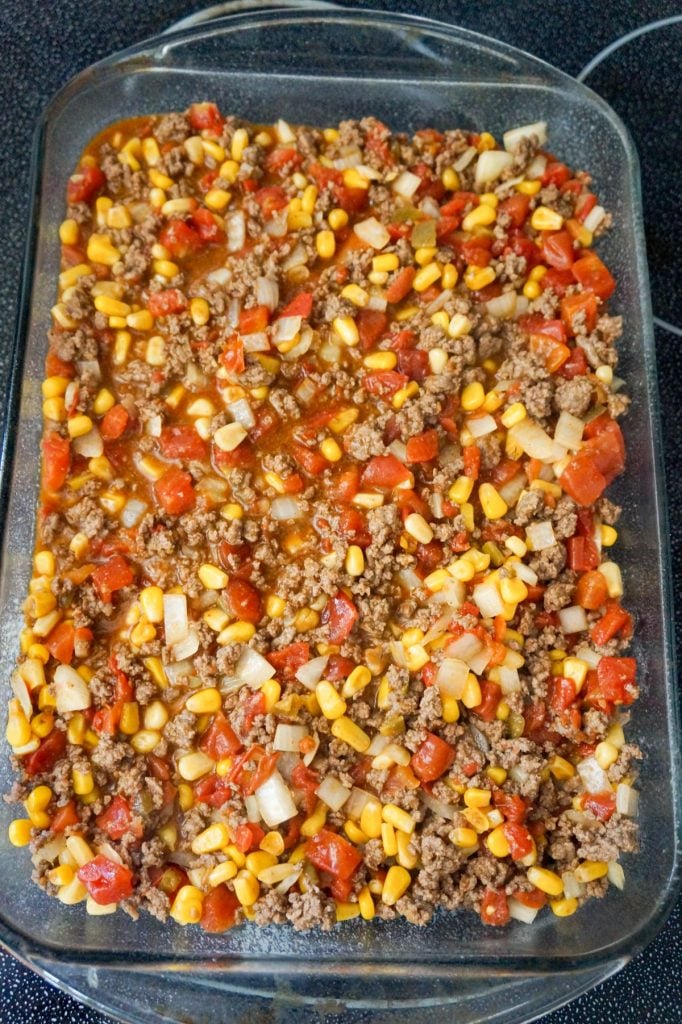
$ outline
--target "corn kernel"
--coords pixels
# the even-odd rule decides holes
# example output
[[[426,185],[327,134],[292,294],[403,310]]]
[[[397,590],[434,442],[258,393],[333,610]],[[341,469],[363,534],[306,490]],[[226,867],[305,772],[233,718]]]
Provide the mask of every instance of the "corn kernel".
[[[483,386],[480,382],[472,382],[464,388],[461,394],[461,406],[464,411],[474,411],[482,406],[485,399],[485,394]]]
[[[413,290],[419,293],[425,291],[441,277],[442,269],[440,265],[434,261],[421,268],[416,273],[412,283]]]
[[[365,563],[364,554],[361,547],[355,545],[350,545],[347,550],[345,560],[345,568],[347,573],[352,576],[357,577],[363,574],[365,567]]]
[[[357,326],[354,320],[349,317],[336,317],[333,321],[333,329],[345,345],[349,347],[355,347],[359,342],[359,335]]]
[[[403,896],[409,887],[411,882],[411,876],[408,870],[399,865],[392,865],[388,871],[384,883],[381,896],[382,901],[385,905],[392,906]]]
[[[459,338],[469,333],[472,328],[472,323],[464,314],[455,314],[450,321],[448,331],[452,338]]]
[[[203,563],[198,570],[198,576],[201,582],[206,589],[221,590],[227,586],[228,580],[228,575],[219,567],[209,563]]]
[[[520,402],[515,402],[507,408],[501,416],[501,421],[506,428],[510,428],[527,417],[527,411],[525,405]]]
[[[618,531],[608,524],[601,524],[600,528],[602,545],[605,547],[609,547],[614,545],[618,537]]]
[[[286,608],[286,604],[284,600],[277,595],[271,594],[265,598],[265,611],[268,616],[272,618],[278,618],[282,616]]]
[[[421,544],[428,544],[433,538],[433,531],[430,525],[420,513],[412,513],[405,518],[404,526],[407,533]]]
[[[10,824],[8,828],[8,837],[11,844],[16,847],[24,847],[30,844],[31,836],[31,831],[32,825],[30,819],[14,819]]]
[[[472,232],[476,227],[487,226],[495,222],[496,218],[496,210],[492,204],[484,202],[481,196],[481,204],[469,212],[464,218],[461,226],[463,231]]]
[[[585,861],[574,869],[574,877],[580,884],[585,884],[603,877],[608,873],[608,865],[606,862],[592,861]]]
[[[171,917],[180,925],[197,924],[202,917],[204,895],[200,889],[193,885],[184,885],[177,892],[169,912]]]
[[[343,453],[337,442],[332,438],[325,438],[320,445],[320,453],[330,462],[338,462],[342,457]]]
[[[327,719],[334,720],[339,718],[344,715],[347,708],[346,702],[337,692],[333,685],[329,682],[325,680],[321,680],[316,686],[315,693],[322,712]]]
[[[453,264],[448,262],[443,266],[442,271],[441,284],[444,289],[450,290],[456,285],[459,275],[457,269]]]
[[[68,433],[71,438],[81,437],[90,432],[93,426],[92,421],[87,415],[77,415],[68,420],[67,425]]]
[[[555,231],[560,230],[563,224],[563,217],[557,212],[545,206],[539,206],[533,212],[531,216],[531,226],[538,231]]]
[[[411,815],[406,811],[394,804],[390,804],[383,805],[382,812],[383,820],[391,824],[398,830],[407,834],[412,834],[415,827],[415,822]]]
[[[221,451],[228,452],[232,451],[240,445],[247,435],[245,428],[239,422],[234,422],[225,425],[217,429],[213,436],[214,443]]]
[[[478,834],[473,828],[461,827],[456,827],[451,830],[449,837],[453,844],[463,849],[472,848],[478,844]]]
[[[244,621],[237,621],[227,626],[218,636],[217,641],[219,645],[224,646],[231,643],[247,643],[255,634],[255,625]]]
[[[561,877],[551,870],[535,866],[528,868],[527,877],[529,882],[537,888],[548,895],[556,897],[560,896],[563,892],[563,883]]]
[[[359,726],[348,717],[343,714],[340,716],[335,716],[331,729],[333,735],[347,744],[360,753],[364,753],[369,747],[371,740],[370,736]],[[322,709],[326,717],[330,717],[326,712]],[[339,698],[340,701],[345,705],[345,701]]]
[[[181,777],[185,780],[189,782],[195,781],[205,775],[213,769],[215,762],[201,751],[197,751],[185,755],[180,758],[178,762],[178,770]]]
[[[468,266],[464,276],[464,281],[467,287],[473,291],[478,291],[490,284],[495,280],[495,271],[491,266],[481,267],[471,265]]]
[[[565,780],[572,777],[575,773],[575,769],[572,763],[566,759],[558,755],[554,755],[548,762],[549,771],[559,781]]]
[[[198,834],[193,840],[191,846],[192,852],[197,855],[216,852],[225,848],[230,842],[230,834],[227,825],[222,822],[215,822]]]
[[[108,266],[112,266],[120,260],[121,256],[120,251],[114,246],[106,235],[92,233],[88,241],[87,250],[87,259],[91,262],[102,264]]]
[[[212,687],[196,691],[188,698],[185,704],[187,710],[195,714],[213,714],[221,710],[222,704],[222,696],[220,692],[217,688]]]

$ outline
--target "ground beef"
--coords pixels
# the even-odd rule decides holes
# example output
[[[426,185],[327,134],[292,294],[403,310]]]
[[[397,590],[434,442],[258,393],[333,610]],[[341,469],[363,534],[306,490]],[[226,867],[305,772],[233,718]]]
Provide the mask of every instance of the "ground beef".
[[[294,892],[289,895],[289,907],[286,913],[286,918],[297,931],[317,927],[324,931],[330,930],[333,926],[336,918],[334,902],[323,895],[321,891],[312,885],[304,894]]]
[[[583,417],[592,401],[592,384],[587,378],[578,376],[570,380],[563,381],[557,386],[554,396],[554,403],[558,412],[565,411],[577,417]]]

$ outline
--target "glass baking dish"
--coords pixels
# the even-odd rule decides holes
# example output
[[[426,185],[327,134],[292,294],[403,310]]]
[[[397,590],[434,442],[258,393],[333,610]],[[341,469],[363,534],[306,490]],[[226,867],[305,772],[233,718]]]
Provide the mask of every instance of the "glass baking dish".
[[[371,113],[399,129],[466,127],[493,131],[542,119],[549,121],[551,147],[571,164],[589,168],[616,224],[599,249],[619,281],[613,307],[626,318],[621,367],[634,400],[625,424],[630,471],[612,489],[625,508],[618,550],[626,581],[627,603],[638,619],[635,652],[642,664],[642,698],[634,709],[629,734],[644,745],[647,755],[641,782],[641,855],[624,859],[628,886],[563,921],[543,914],[533,926],[515,924],[504,930],[484,928],[473,914],[441,914],[422,930],[400,922],[366,924],[352,920],[328,934],[246,926],[218,936],[161,924],[146,915],[134,926],[124,914],[98,919],[49,898],[28,881],[28,857],[8,844],[6,826],[13,813],[5,804],[0,808],[0,940],[22,959],[92,1003],[129,1021],[308,1019],[314,1007],[360,1019],[371,1008],[375,1022],[420,1010],[426,1021],[529,1020],[611,974],[652,939],[672,905],[679,880],[680,800],[679,734],[675,699],[669,587],[670,569],[661,467],[655,364],[636,153],[622,123],[597,95],[539,60],[476,34],[419,18],[363,10],[282,11],[231,16],[194,29],[155,38],[97,64],[70,82],[51,103],[38,128],[32,162],[33,204],[2,451],[4,530],[0,587],[2,676],[8,681],[15,654],[31,560],[38,478],[42,369],[58,267],[58,226],[63,216],[64,185],[88,139],[115,119],[184,108],[194,100],[208,99],[257,123],[284,119],[322,125]],[[2,791],[11,788],[11,769],[3,756],[0,769]]]

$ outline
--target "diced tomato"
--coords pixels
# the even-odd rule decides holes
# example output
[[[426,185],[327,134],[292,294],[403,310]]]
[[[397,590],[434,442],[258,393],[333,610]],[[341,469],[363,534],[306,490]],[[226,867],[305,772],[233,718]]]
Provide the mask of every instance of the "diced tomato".
[[[283,493],[287,494],[300,493],[304,488],[304,483],[302,478],[299,473],[294,473],[282,480],[282,485]]]
[[[523,823],[528,812],[528,805],[525,799],[517,794],[511,794],[497,788],[493,790],[493,801],[495,806],[503,815],[508,822]]]
[[[386,488],[393,488],[409,479],[409,471],[393,454],[383,456],[374,456],[367,464],[362,474],[361,482],[363,486]]]
[[[286,194],[282,188],[278,186],[267,186],[256,191],[254,195],[254,199],[260,206],[263,212],[265,218],[269,218],[274,213],[285,208],[288,204],[288,199]]]
[[[584,572],[578,581],[574,596],[575,602],[582,607],[589,610],[597,610],[605,604],[608,598],[608,591],[605,578],[598,570]]]
[[[240,750],[242,743],[234,731],[230,723],[222,712],[218,712],[214,716],[210,725],[202,735],[199,744],[200,750],[215,761],[219,761],[232,756]]]
[[[583,449],[570,459],[559,479],[561,486],[578,504],[586,506],[592,505],[601,495],[607,485],[606,479],[588,453]],[[594,568],[594,566],[586,566],[586,568]]]
[[[274,429],[281,422],[275,410],[268,406],[264,406],[255,413],[256,423],[254,427],[249,431],[249,437],[254,443],[260,440]]]
[[[455,749],[448,743],[435,734],[428,732],[426,737],[412,757],[411,766],[416,776],[423,782],[433,782],[442,776],[452,765],[455,759]]]
[[[422,382],[429,373],[429,361],[427,352],[419,349],[412,349],[398,352],[398,370],[407,376],[411,380]]]
[[[356,319],[361,346],[364,352],[370,350],[382,336],[386,329],[388,322],[388,318],[384,311],[368,309],[361,309]]]
[[[46,357],[45,372],[47,377],[54,376],[60,376],[70,379],[75,376],[75,368],[73,363],[62,359],[53,351],[49,351]]]
[[[47,432],[42,440],[43,460],[43,484],[49,491],[58,491],[66,481],[70,465],[71,455],[69,440],[54,432]]]
[[[579,314],[584,314],[584,326],[588,332],[593,331],[597,320],[597,304],[594,292],[590,288],[583,291],[565,296],[560,302],[561,316],[567,332],[571,336],[575,335],[574,318]],[[576,350],[584,355],[582,348]]]
[[[418,513],[426,518],[430,518],[431,514],[429,507],[426,501],[417,494],[413,489],[400,489],[396,496],[396,503],[400,510],[403,522],[410,513]]]
[[[516,477],[521,470],[521,464],[519,461],[503,458],[494,468],[491,473],[491,480],[498,489]]]
[[[77,877],[83,884],[91,897],[97,904],[102,905],[117,903],[131,896],[133,891],[133,878],[132,871],[124,865],[119,864],[100,854],[91,861],[80,867],[77,873]]]
[[[571,351],[567,345],[544,333],[534,333],[530,335],[529,344],[530,351],[540,356],[549,372],[554,373],[569,359]]]
[[[99,427],[101,435],[104,441],[111,441],[116,440],[122,436],[128,425],[130,417],[126,408],[120,404],[116,404],[106,412],[101,421]]]
[[[371,535],[368,528],[366,520],[362,512],[354,508],[343,508],[339,514],[339,529],[342,535],[348,538],[352,543],[364,548],[368,546],[371,542]],[[324,678],[329,678],[327,674]]]
[[[295,766],[291,775],[291,783],[296,790],[300,790],[303,794],[303,808],[308,815],[314,811],[317,801],[316,791],[320,784],[320,778],[318,773],[300,761]]]
[[[592,794],[586,794],[582,800],[583,809],[590,813],[600,821],[605,822],[611,818],[616,808],[616,798],[614,792],[607,792]]]
[[[238,375],[244,372],[245,366],[245,362],[244,345],[241,337],[237,334],[233,334],[226,340],[224,349],[219,358],[222,365],[229,374],[234,375]]]
[[[575,279],[571,270],[560,270],[552,268],[543,276],[539,283],[542,290],[552,289],[559,297],[564,296],[568,288],[575,285]]]
[[[70,664],[73,658],[74,652],[75,630],[72,622],[62,621],[54,627],[45,640],[45,645],[54,658],[64,664]]]
[[[510,848],[510,854],[513,860],[519,860],[531,854],[535,848],[535,844],[531,835],[527,828],[522,824],[506,821],[501,828]]]
[[[215,181],[218,176],[218,169],[216,168],[207,171],[198,179],[198,186],[202,193],[206,194],[214,185]]]
[[[613,420],[607,418],[596,434],[585,441],[581,452],[586,452],[592,457],[599,471],[603,473],[608,484],[623,471],[625,464],[625,444],[619,425]]]
[[[510,217],[514,227],[519,228],[524,224],[528,215],[530,203],[530,197],[521,193],[517,193],[499,203],[499,209]]]
[[[306,845],[306,857],[319,870],[327,872],[336,878],[347,880],[352,876],[362,861],[362,855],[357,848],[341,836],[323,827],[315,836],[309,839]]]
[[[481,904],[480,916],[483,923],[488,925],[497,926],[504,926],[509,922],[510,916],[507,898],[504,892],[500,890],[486,889]]]
[[[572,273],[575,280],[603,300],[608,299],[614,292],[616,285],[616,281],[602,261],[595,253],[590,251],[574,263],[572,267]]]
[[[571,176],[571,170],[563,163],[551,160],[547,162],[542,178],[542,184],[545,186],[552,184],[560,188]]]
[[[206,442],[200,437],[193,425],[186,424],[164,427],[159,438],[159,445],[163,455],[167,458],[172,458],[190,460],[201,460],[205,458],[208,450]]]
[[[194,794],[195,798],[198,802],[207,804],[215,808],[221,807],[230,799],[234,796],[234,791],[227,776],[220,777],[214,772],[199,780],[194,786]]]
[[[67,186],[67,199],[69,204],[90,203],[97,193],[102,189],[106,182],[106,178],[103,172],[98,166],[86,164],[80,167],[78,171],[70,177]]]
[[[540,909],[546,905],[547,897],[544,892],[534,887],[531,891],[517,891],[512,894],[513,898],[523,905],[532,909]]]
[[[201,239],[199,235],[188,222],[178,219],[173,219],[165,224],[159,235],[159,243],[167,249],[172,257],[176,259],[183,259],[201,247]]]
[[[189,883],[189,879],[187,874],[184,869],[174,864],[167,864],[156,866],[151,868],[149,872],[151,883],[165,894],[172,903],[180,888]]]
[[[548,698],[550,706],[554,712],[559,713],[566,710],[574,701],[576,697],[576,687],[574,682],[570,679],[563,676],[552,676],[550,682]]]
[[[593,538],[589,536],[576,536],[566,540],[567,552],[567,563],[569,568],[579,572],[588,572],[596,569],[599,564],[599,553]]]
[[[249,852],[258,846],[265,836],[265,831],[256,823],[252,822],[248,822],[239,825],[235,830],[235,836],[234,843],[241,852],[245,853]]]
[[[449,200],[440,207],[440,212],[441,216],[448,217],[463,213],[468,206],[478,206],[480,202],[480,198],[477,193],[462,191],[456,191]]]
[[[199,922],[202,929],[209,933],[221,933],[227,931],[235,925],[241,904],[234,893],[224,884],[220,884],[209,891],[204,897],[202,905],[202,914]]]
[[[99,565],[93,570],[91,578],[100,598],[104,601],[110,601],[111,596],[114,592],[131,584],[134,580],[134,574],[123,555],[117,554],[106,562]]]
[[[542,246],[544,262],[550,266],[560,270],[567,270],[572,266],[574,259],[573,241],[568,231],[562,230],[554,232],[548,232],[543,235]]]
[[[408,462],[415,463],[429,462],[438,456],[439,446],[439,440],[437,430],[431,429],[424,432],[409,439],[406,446]]]
[[[231,781],[238,781],[245,796],[252,795],[273,773],[280,755],[278,750],[267,754],[258,747],[257,764],[255,770],[247,776],[242,772],[235,777],[235,769],[233,768],[229,777]],[[257,748],[251,748],[251,752],[247,752],[247,756]]]
[[[636,685],[636,673],[637,669],[636,660],[630,657],[602,657],[597,667],[597,680],[600,694],[604,699],[617,704],[629,704],[633,702]]]
[[[325,669],[325,678],[329,681],[335,682],[346,678],[355,667],[355,662],[351,659],[338,654],[331,654]]]
[[[331,495],[340,502],[350,502],[359,489],[360,483],[360,471],[358,465],[354,465],[348,469],[345,470],[333,479],[330,491]]]
[[[216,104],[211,102],[193,103],[189,108],[188,115],[191,127],[196,131],[208,130],[212,133],[217,134],[222,130],[224,120]]]
[[[255,624],[259,621],[263,614],[261,596],[255,586],[248,581],[232,575],[227,583],[226,594],[231,610],[237,619]]]
[[[478,717],[485,721],[493,721],[497,712],[497,708],[502,698],[502,692],[501,687],[496,683],[485,679],[480,682],[482,699],[480,704],[471,709]]]
[[[291,147],[277,147],[268,154],[265,160],[265,169],[271,173],[278,173],[285,167],[289,166],[292,171],[302,163],[303,158],[297,150]]]
[[[578,376],[584,376],[588,371],[588,365],[586,356],[583,348],[579,346],[575,346],[571,351],[570,356],[558,371],[559,375],[564,378],[570,380]]]
[[[71,799],[68,803],[57,808],[51,820],[50,827],[53,832],[58,834],[64,832],[68,827],[78,825],[80,821],[78,814],[75,800]]]
[[[597,197],[592,193],[586,192],[579,196],[576,202],[575,211],[575,215],[578,220],[583,222],[587,216],[597,204]]]
[[[319,450],[295,443],[291,443],[291,454],[299,467],[310,475],[317,476],[324,472],[329,467],[329,463]]]
[[[184,311],[187,307],[187,299],[178,289],[172,288],[156,292],[150,293],[147,302],[147,306],[149,310],[154,317],[162,317]]]
[[[309,317],[312,311],[313,293],[304,291],[299,293],[287,303],[283,310],[278,313],[278,318],[300,316],[305,319]]]
[[[541,249],[526,235],[520,229],[512,229],[508,234],[506,244],[503,249],[503,254],[507,254],[512,253],[525,259],[526,263],[526,270],[529,271],[542,262],[542,256]]]
[[[255,718],[265,713],[265,695],[260,691],[248,693],[242,698],[240,702],[243,708],[243,716],[242,720],[244,732],[247,733],[251,728]]]
[[[270,663],[284,679],[291,679],[295,677],[297,671],[310,660],[310,644],[304,641],[299,641],[275,651],[270,651],[266,656]]]
[[[263,305],[259,305],[248,309],[242,310],[239,317],[239,331],[242,335],[265,331],[268,325],[270,316],[270,311],[268,307]]]
[[[413,267],[407,266],[396,272],[393,277],[386,291],[385,296],[389,303],[397,303],[403,300],[412,289],[412,284],[416,271]]]
[[[425,544],[418,544],[415,552],[415,556],[417,560],[417,571],[425,576],[432,572],[442,564],[443,558],[443,546],[438,540],[433,540]]]
[[[361,211],[366,206],[368,199],[368,189],[348,187],[342,184],[336,184],[333,188],[337,204],[348,213],[355,213]]]
[[[138,840],[143,836],[143,828],[140,819],[133,816],[129,803],[123,796],[116,795],[102,812],[97,816],[96,821],[97,826],[108,834],[111,839],[119,840],[130,831]]]
[[[224,230],[217,221],[215,215],[204,207],[200,207],[192,213],[191,220],[192,225],[196,231],[203,245],[213,244],[218,245],[224,244],[226,240],[226,234]]]
[[[492,253],[490,247],[486,244],[488,240],[487,236],[476,236],[461,242],[458,247],[462,256],[467,264],[477,267],[487,267],[492,257]]]
[[[196,496],[191,475],[175,467],[171,467],[154,485],[154,491],[157,502],[166,512],[172,515],[178,515],[188,511],[194,507]]]
[[[358,611],[353,601],[343,590],[339,590],[334,597],[330,598],[322,611],[321,620],[322,625],[328,627],[329,642],[333,644],[340,644],[349,636],[359,616]]]
[[[363,381],[363,387],[371,394],[377,395],[387,399],[391,397],[399,390],[408,384],[409,378],[405,375],[394,370],[382,370],[366,373]]]
[[[476,445],[471,445],[463,448],[464,474],[472,480],[477,480],[480,474],[481,456],[480,448]]]

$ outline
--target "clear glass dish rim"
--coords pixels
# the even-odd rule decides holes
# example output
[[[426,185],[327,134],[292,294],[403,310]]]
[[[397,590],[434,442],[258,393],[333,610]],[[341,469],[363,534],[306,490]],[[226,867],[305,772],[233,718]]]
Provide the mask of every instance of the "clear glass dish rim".
[[[21,393],[23,361],[23,339],[27,331],[34,276],[45,132],[50,118],[96,75],[100,82],[112,75],[147,66],[167,48],[203,36],[228,35],[264,24],[309,23],[324,20],[390,30],[410,28],[415,32],[436,30],[447,37],[532,65],[547,85],[568,87],[607,118],[619,134],[628,160],[628,170],[633,186],[633,210],[636,222],[634,253],[644,331],[645,385],[647,406],[650,417],[658,536],[668,536],[668,523],[652,316],[642,221],[642,200],[638,156],[625,126],[609,105],[589,88],[548,63],[520,49],[467,29],[422,16],[364,8],[360,10],[346,8],[301,10],[286,7],[268,11],[248,11],[227,15],[192,28],[153,36],[89,66],[67,82],[47,105],[38,123],[31,152],[29,222],[8,382],[5,419],[0,449],[0,508],[6,507],[14,454],[13,431]],[[659,548],[662,566],[663,654],[668,670],[666,674],[666,698],[673,767],[672,780],[676,825],[674,839],[674,867],[652,915],[636,930],[602,950],[567,959],[499,955],[419,964],[422,972],[440,977],[477,973],[490,964],[499,972],[534,975],[626,962],[652,940],[666,921],[682,886],[680,851],[682,847],[682,806],[680,744],[680,717],[676,691],[675,654],[672,619],[672,582],[670,558]],[[0,944],[25,963],[47,975],[50,964],[123,967],[137,971],[165,964],[197,970],[202,961],[162,955],[130,958],[124,953],[89,952],[43,944],[11,928],[0,916]],[[242,959],[228,956],[223,963],[253,976],[269,972],[300,974],[306,970],[305,962],[284,957]],[[356,975],[368,971],[386,973],[401,971],[402,961],[349,961]],[[334,971],[334,963],[318,962],[316,972]],[[0,522],[0,538],[5,525]]]

